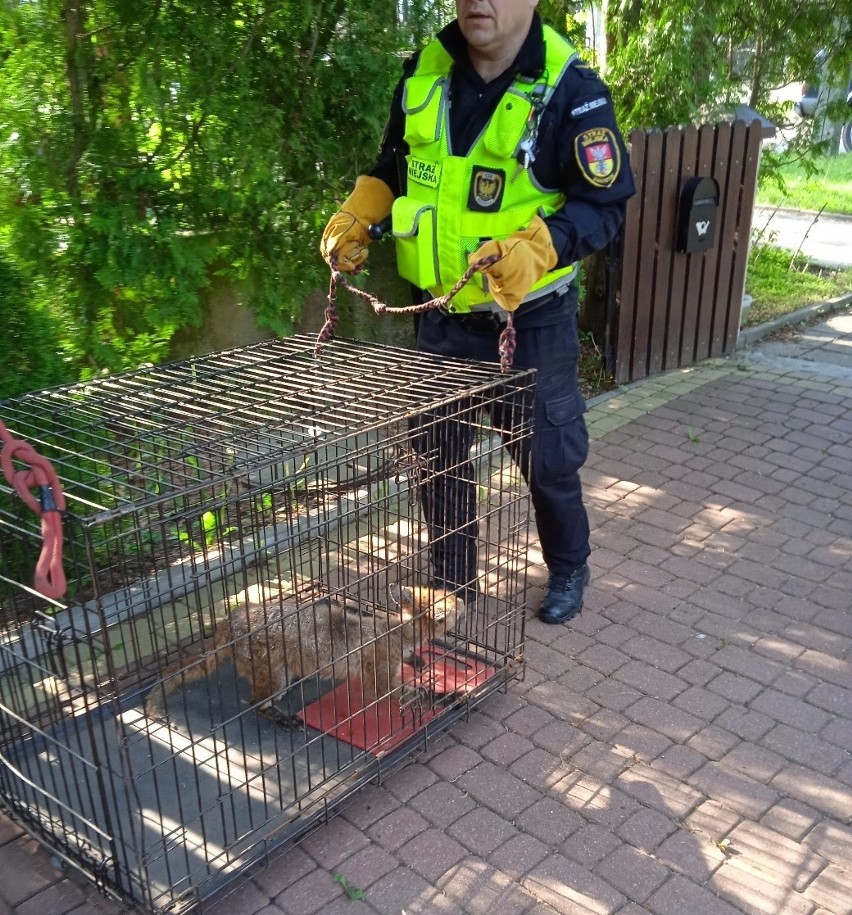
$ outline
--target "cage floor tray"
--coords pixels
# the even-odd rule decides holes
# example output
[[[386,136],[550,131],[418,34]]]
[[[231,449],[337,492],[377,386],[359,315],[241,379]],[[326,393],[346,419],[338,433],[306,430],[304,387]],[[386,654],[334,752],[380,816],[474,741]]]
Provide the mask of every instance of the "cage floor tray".
[[[365,709],[360,684],[344,682],[308,705],[297,715],[307,726],[360,750],[368,750],[379,758],[400,746],[440,713],[441,709],[427,703],[425,707],[413,703],[403,710],[397,702],[379,701]],[[439,698],[470,692],[496,673],[496,668],[462,652],[449,652],[437,646],[425,648],[419,652],[421,666],[404,665],[404,678],[408,684],[421,687],[427,695]]]

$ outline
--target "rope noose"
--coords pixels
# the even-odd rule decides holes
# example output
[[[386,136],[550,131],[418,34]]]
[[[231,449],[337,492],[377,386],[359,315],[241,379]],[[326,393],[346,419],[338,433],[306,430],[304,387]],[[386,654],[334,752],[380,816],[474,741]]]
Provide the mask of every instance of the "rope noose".
[[[500,255],[494,254],[482,258],[470,265],[454,286],[445,294],[423,303],[408,306],[394,307],[382,302],[375,296],[356,287],[348,281],[346,275],[338,270],[333,257],[330,265],[331,273],[327,306],[325,310],[325,322],[318,335],[315,350],[315,356],[319,356],[323,345],[333,339],[338,319],[336,311],[336,292],[338,284],[370,304],[375,314],[379,315],[388,314],[407,315],[423,313],[432,309],[447,306],[453,298],[472,278],[477,271],[482,271],[500,259]],[[515,348],[516,334],[513,323],[513,313],[508,312],[506,326],[499,337],[498,350],[500,360],[501,372],[505,374],[511,371]]]
[[[67,583],[62,564],[63,537],[62,532],[62,513],[67,506],[58,476],[50,462],[39,454],[27,442],[14,438],[1,420],[0,422],[0,465],[7,481],[25,504],[41,518],[42,549],[34,572],[34,589],[48,599],[59,600],[65,595]],[[40,495],[37,500],[30,491],[38,487]],[[25,466],[16,470],[15,460]]]

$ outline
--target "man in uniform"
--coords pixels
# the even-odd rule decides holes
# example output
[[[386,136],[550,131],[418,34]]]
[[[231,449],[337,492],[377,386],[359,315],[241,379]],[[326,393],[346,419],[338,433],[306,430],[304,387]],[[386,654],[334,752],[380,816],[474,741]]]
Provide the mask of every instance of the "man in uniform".
[[[634,185],[607,87],[555,30],[543,25],[536,9],[538,0],[456,0],[457,18],[404,64],[376,163],[328,223],[320,245],[323,256],[343,271],[357,270],[367,257],[368,228],[391,214],[399,271],[429,299],[448,292],[470,264],[490,254],[500,257],[457,294],[446,310],[430,309],[419,318],[417,349],[446,356],[497,362],[499,336],[511,311],[516,332],[515,368],[537,368],[531,453],[511,453],[529,479],[537,529],[550,579],[538,614],[543,623],[564,624],[580,612],[589,575],[589,522],[583,502],[579,471],[589,454],[584,402],[578,386],[578,295],[573,282],[578,261],[605,246],[618,232]],[[473,484],[468,480],[423,494],[436,577],[464,589],[475,589],[475,524],[470,523]],[[442,434],[445,467],[453,466],[471,443],[458,428],[449,454]],[[492,424],[499,430],[502,417],[492,415]]]

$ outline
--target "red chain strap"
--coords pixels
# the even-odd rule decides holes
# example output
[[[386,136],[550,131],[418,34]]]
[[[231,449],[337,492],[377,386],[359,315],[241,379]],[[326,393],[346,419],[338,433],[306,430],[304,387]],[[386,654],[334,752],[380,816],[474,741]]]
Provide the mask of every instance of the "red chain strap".
[[[0,420],[0,465],[7,480],[25,504],[41,517],[42,550],[35,569],[34,588],[47,598],[57,600],[63,597],[68,588],[62,564],[62,513],[67,507],[59,480],[50,462],[38,454],[28,443],[14,438]],[[37,487],[40,491],[40,498],[36,499],[29,490]],[[15,470],[14,460],[27,466],[21,469]]]
[[[500,255],[494,254],[480,259],[470,266],[448,293],[423,303],[397,307],[390,306],[382,302],[375,296],[352,285],[343,273],[336,269],[336,264],[332,260],[330,281],[327,306],[325,310],[325,322],[318,335],[315,352],[316,357],[320,355],[323,345],[333,339],[338,319],[336,311],[336,293],[338,284],[370,304],[376,314],[391,314],[406,315],[422,313],[435,308],[446,307],[453,298],[471,279],[476,272],[483,270],[500,259]],[[509,311],[506,326],[499,336],[498,351],[500,358],[501,373],[508,373],[511,369],[515,351],[516,333],[513,324],[513,314]]]

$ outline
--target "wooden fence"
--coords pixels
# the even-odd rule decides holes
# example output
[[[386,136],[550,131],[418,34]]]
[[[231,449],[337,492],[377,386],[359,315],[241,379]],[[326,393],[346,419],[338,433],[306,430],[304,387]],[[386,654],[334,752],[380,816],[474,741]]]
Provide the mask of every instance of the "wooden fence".
[[[630,160],[638,191],[627,207],[620,262],[616,267],[613,299],[614,307],[606,332],[612,344],[616,382],[625,383],[730,352],[736,345],[745,281],[761,142],[765,134],[759,121],[739,122],[662,130],[634,130],[630,135]],[[676,250],[678,207],[681,189],[689,177],[713,177],[720,187],[714,245],[706,251],[685,253]]]

